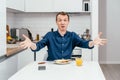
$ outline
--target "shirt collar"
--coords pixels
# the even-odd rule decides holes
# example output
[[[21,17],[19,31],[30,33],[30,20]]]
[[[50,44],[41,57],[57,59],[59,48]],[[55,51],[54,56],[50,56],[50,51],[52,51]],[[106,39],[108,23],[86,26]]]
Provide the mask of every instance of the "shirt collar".
[[[57,29],[56,34],[61,37],[62,37],[58,31]],[[68,32],[67,30],[64,36],[66,36]]]

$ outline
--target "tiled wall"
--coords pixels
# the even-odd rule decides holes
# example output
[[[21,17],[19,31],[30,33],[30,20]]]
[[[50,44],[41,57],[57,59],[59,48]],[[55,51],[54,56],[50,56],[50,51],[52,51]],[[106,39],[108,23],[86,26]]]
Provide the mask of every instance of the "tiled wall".
[[[10,28],[15,27],[15,21],[16,23],[15,18],[16,18],[14,13],[8,12],[7,13],[7,23],[6,21],[7,25],[9,25]]]
[[[41,36],[44,36],[47,32],[51,30],[51,28],[54,28],[54,30],[57,30],[57,26],[55,21],[55,17],[57,13],[15,13],[17,14],[9,13],[8,11],[7,15],[8,13],[7,21],[10,25],[11,23],[11,27],[24,28],[22,27],[27,28],[32,32],[32,33],[34,40],[37,33],[38,34]],[[70,21],[69,25],[68,30],[76,32],[76,33],[81,35],[85,30],[86,28],[90,29],[90,24],[91,26],[90,19],[90,14],[75,14],[77,13],[73,14],[74,13],[70,14]],[[10,21],[13,20],[13,22]]]

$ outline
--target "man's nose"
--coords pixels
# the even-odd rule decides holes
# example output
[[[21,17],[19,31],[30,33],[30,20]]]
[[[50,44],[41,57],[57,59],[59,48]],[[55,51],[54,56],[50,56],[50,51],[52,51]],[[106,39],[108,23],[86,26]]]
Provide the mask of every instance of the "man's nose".
[[[64,24],[66,22],[62,21],[61,20],[61,24]]]

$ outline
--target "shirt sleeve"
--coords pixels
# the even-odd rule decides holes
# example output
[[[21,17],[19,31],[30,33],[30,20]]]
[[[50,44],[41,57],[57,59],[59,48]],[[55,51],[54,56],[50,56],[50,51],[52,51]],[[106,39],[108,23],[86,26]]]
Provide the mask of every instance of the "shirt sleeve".
[[[43,38],[42,40],[36,43],[37,48],[34,50],[30,49],[34,52],[38,51],[44,47],[48,44],[48,39],[49,33],[47,33]]]
[[[73,42],[74,46],[85,48],[91,49],[95,47],[93,46],[94,47],[89,47],[89,42],[93,40],[84,40],[77,35],[77,34],[73,32]]]

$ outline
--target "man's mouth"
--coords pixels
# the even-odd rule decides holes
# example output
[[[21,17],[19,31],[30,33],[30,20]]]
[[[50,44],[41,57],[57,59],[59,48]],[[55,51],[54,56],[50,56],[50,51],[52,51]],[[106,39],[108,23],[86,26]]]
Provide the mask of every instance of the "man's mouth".
[[[63,28],[66,26],[61,26]]]

